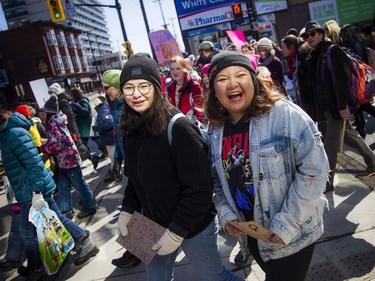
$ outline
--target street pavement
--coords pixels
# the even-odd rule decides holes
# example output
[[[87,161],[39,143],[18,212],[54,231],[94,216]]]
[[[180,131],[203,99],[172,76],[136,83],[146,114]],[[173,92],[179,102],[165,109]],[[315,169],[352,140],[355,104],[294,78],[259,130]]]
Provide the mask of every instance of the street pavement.
[[[336,174],[335,183],[335,191],[327,194],[329,208],[324,211],[325,233],[318,241],[306,280],[312,281],[375,280],[375,195],[374,191],[375,183],[375,177],[365,180],[356,179],[354,175],[358,171],[366,169],[363,159],[351,148],[344,145],[343,156],[340,171]],[[57,274],[45,277],[45,280],[67,281],[93,281],[103,280],[116,281],[120,280],[135,281],[147,280],[144,263],[134,268],[128,269],[117,268],[111,264],[111,260],[120,257],[125,250],[115,241],[117,237],[117,220],[119,212],[116,208],[121,203],[124,189],[126,185],[126,178],[120,183],[108,185],[102,181],[109,168],[109,160],[104,160],[99,163],[97,170],[93,170],[92,165],[88,160],[83,163],[83,172],[96,196],[99,208],[94,216],[80,220],[75,218],[76,222],[82,227],[89,230],[100,251],[97,256],[81,266],[73,265],[74,256],[70,255]],[[239,248],[236,239],[220,232],[219,239],[220,251],[223,263],[229,268],[250,281],[264,280],[265,274],[251,257],[246,267],[238,267],[234,265],[233,260]],[[0,258],[4,257],[7,245],[7,240],[11,218],[11,209],[6,203],[4,190],[0,190]],[[182,251],[177,257],[175,269],[175,281],[196,281],[200,280]],[[375,142],[375,120],[369,117],[366,141],[374,150]],[[0,272],[0,280],[25,280],[14,270],[4,273]],[[76,192],[73,192],[75,215],[79,210],[79,202]]]

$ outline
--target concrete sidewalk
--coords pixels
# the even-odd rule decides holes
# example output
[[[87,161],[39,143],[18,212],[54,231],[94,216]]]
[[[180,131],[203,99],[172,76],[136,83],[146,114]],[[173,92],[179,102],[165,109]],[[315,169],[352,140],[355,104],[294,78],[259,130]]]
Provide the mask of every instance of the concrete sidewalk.
[[[373,190],[375,184],[373,180],[362,181],[354,177],[353,172],[365,169],[361,158],[349,149],[345,148],[341,171],[337,173],[335,181],[336,188],[334,192],[327,194],[331,210],[325,210],[325,232],[323,236],[318,242],[309,271],[307,279],[319,281],[324,280],[375,280],[375,194]],[[99,207],[97,214],[89,218],[81,220],[76,219],[77,223],[91,232],[94,240],[100,248],[99,254],[89,262],[78,267],[73,264],[74,257],[70,256],[57,274],[44,279],[62,281],[68,280],[81,281],[108,280],[120,280],[135,281],[146,280],[145,268],[144,264],[128,270],[117,268],[111,264],[111,259],[120,257],[124,251],[115,240],[117,236],[117,219],[119,212],[115,207],[121,204],[126,178],[119,184],[108,186],[101,181],[109,168],[109,163],[105,160],[100,162],[97,171],[93,170],[90,161],[84,161],[83,170],[85,175],[95,193]],[[264,280],[264,274],[257,264],[250,258],[249,265],[242,268],[236,267],[232,262],[239,249],[235,239],[221,232],[219,238],[221,256],[224,264],[229,268],[250,281]],[[175,281],[191,281],[199,280],[190,264],[181,252],[176,260],[175,275]],[[1,205],[0,214],[1,229],[0,252],[2,258],[5,254],[7,235],[10,224],[10,208],[4,204],[3,190],[0,194]],[[0,280],[24,280],[15,270],[5,273],[0,273]],[[80,207],[75,194],[75,206]]]

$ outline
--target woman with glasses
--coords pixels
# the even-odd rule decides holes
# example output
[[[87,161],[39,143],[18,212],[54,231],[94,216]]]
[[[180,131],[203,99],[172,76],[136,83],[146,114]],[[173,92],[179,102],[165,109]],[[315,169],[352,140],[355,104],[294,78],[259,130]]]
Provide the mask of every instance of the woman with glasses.
[[[159,68],[156,62],[144,54],[136,54],[129,58],[122,71],[120,80],[121,90],[125,98],[121,119],[121,128],[124,134],[124,144],[127,155],[126,168],[128,179],[118,223],[119,231],[122,236],[128,236],[128,224],[135,210],[167,229],[151,249],[157,253],[147,266],[147,281],[173,281],[175,260],[181,247],[189,261],[193,266],[201,280],[209,281],[230,280],[245,280],[225,268],[222,263],[218,250],[217,237],[218,231],[217,220],[212,200],[213,194],[213,185],[208,157],[208,149],[197,127],[184,116],[176,120],[170,130],[172,137],[170,143],[167,136],[169,121],[180,111],[170,104],[165,94],[161,92],[162,84]]]

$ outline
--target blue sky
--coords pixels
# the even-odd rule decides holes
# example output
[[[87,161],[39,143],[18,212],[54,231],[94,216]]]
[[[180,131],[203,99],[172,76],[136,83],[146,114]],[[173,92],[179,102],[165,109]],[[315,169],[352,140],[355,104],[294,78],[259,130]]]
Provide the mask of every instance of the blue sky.
[[[7,26],[7,25],[3,11],[2,6],[0,3],[0,31],[2,31],[8,29]]]
[[[151,53],[151,48],[149,43],[145,25],[140,6],[140,0],[127,0],[125,1],[120,1],[121,6],[121,10],[126,32],[128,39],[131,43],[134,52],[146,52]],[[121,44],[123,40],[118,14],[116,9],[112,8],[104,8],[105,13],[108,24],[109,32],[111,36],[112,44],[114,51],[118,50],[123,51],[124,50]],[[168,28],[172,35],[176,35],[177,40],[181,48],[183,45],[179,25],[173,0],[161,0],[161,4],[166,24],[169,24]],[[150,31],[162,30],[164,22],[158,0],[143,0]],[[172,24],[172,17],[173,18],[174,30]],[[106,4],[111,2],[107,0]],[[113,0],[110,1],[114,3]]]

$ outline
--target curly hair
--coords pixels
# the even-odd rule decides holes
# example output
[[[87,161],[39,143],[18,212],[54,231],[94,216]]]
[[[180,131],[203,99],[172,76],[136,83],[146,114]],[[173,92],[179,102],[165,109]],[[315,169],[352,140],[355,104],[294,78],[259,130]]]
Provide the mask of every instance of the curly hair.
[[[274,89],[272,81],[268,81],[260,78],[256,76],[257,75],[250,72],[254,87],[254,96],[252,101],[244,115],[243,120],[247,122],[253,117],[257,117],[262,115],[269,111],[274,103],[279,100],[280,100],[286,97]],[[204,106],[206,115],[210,123],[215,126],[221,126],[229,121],[229,116],[227,111],[220,103],[216,96],[215,87],[211,87],[211,88]]]
[[[141,122],[143,127],[144,126],[147,132],[153,135],[158,136],[165,132],[167,128],[169,120],[172,115],[172,106],[168,100],[167,95],[164,93],[154,85],[154,98],[152,106],[144,113],[141,115],[130,107],[127,103],[125,97],[125,101],[123,105],[123,108],[120,119],[120,127],[122,134],[127,135],[130,131],[138,129]]]

